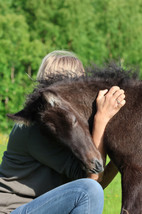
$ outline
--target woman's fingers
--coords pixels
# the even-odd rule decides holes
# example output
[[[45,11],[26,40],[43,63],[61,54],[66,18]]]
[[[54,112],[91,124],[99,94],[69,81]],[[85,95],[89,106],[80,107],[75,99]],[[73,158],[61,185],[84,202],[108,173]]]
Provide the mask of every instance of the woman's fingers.
[[[121,106],[124,106],[126,104],[126,100],[122,100],[124,101],[121,101]]]
[[[117,86],[113,86],[108,92],[106,95],[106,100],[107,98],[108,102],[113,104],[113,102],[116,107],[119,105],[120,107],[121,105],[122,104],[122,107],[125,103],[124,101],[123,104],[122,102],[125,98],[125,93],[123,89],[121,89]]]
[[[124,99],[120,101],[117,100],[117,107],[119,108],[123,107],[126,103],[125,99]]]
[[[118,99],[119,96],[124,95],[124,90],[122,89],[117,90],[114,94],[113,93],[114,99]]]
[[[106,101],[110,103],[115,104],[116,100],[116,99],[120,94],[120,88],[117,86],[113,86],[113,88],[112,86],[108,92],[105,97],[106,97]]]
[[[121,89],[117,86],[112,86],[114,87],[111,87],[108,93],[108,95],[109,95],[113,96],[116,92],[120,90]]]
[[[120,95],[116,97],[116,99],[118,104],[122,102],[125,98],[125,94],[120,94]]]
[[[112,86],[109,91],[107,89],[99,91],[99,93],[96,101],[97,107],[97,114],[101,115],[101,119],[102,117],[105,122],[108,122],[125,104],[126,103],[125,98],[125,94],[124,90],[121,89],[117,86]]]
[[[116,91],[114,95],[114,99],[116,100],[116,105],[120,107],[122,107],[125,103],[126,102],[121,102],[125,100],[125,97],[124,90],[120,89],[121,90]]]
[[[97,100],[102,99],[102,97],[104,97],[108,91],[108,89],[104,89],[106,90],[100,90],[97,97]]]
[[[106,89],[104,90],[100,90],[97,97],[97,106],[103,108],[101,109],[106,108],[106,110],[112,108],[112,109],[114,108],[118,109],[124,105],[125,103],[125,94],[124,90],[117,86],[114,86],[109,89],[111,90]]]

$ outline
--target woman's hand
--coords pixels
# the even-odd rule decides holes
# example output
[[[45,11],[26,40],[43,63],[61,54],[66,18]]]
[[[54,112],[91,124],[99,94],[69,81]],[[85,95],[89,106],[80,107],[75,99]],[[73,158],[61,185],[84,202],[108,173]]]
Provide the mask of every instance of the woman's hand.
[[[102,157],[105,161],[105,152],[103,146],[103,137],[105,128],[110,119],[121,109],[121,107],[125,105],[126,101],[125,102],[125,97],[124,90],[121,89],[117,86],[113,86],[108,92],[107,88],[106,90],[102,90],[100,91],[96,100],[97,109],[97,113],[95,115],[94,119],[94,123],[92,135],[94,142],[95,145],[98,149],[102,155]]]
[[[109,91],[107,90],[108,89],[99,91],[98,98],[97,96],[96,102],[97,108],[97,112],[95,116],[96,117],[98,117],[98,119],[107,124],[112,117],[121,109],[121,107],[125,105],[126,101],[125,102],[125,97],[124,90],[121,89],[117,86],[113,86]]]
[[[124,106],[126,102],[125,99],[125,95],[124,90],[121,89],[117,86],[113,86],[108,92],[107,88],[106,90],[101,90],[98,95],[96,102],[97,108],[97,112],[95,115],[94,120],[94,124],[92,133],[92,137],[95,145],[100,152],[101,155],[105,166],[106,158],[106,152],[103,145],[103,138],[105,129],[107,124],[112,117],[120,110],[122,106]],[[101,181],[103,177],[103,173],[99,173],[101,174],[93,174],[87,175],[91,178],[100,182]],[[113,180],[113,178],[116,174],[115,169],[112,173],[110,169],[109,171],[109,166],[108,166],[106,171],[109,172],[110,176],[109,180],[111,181],[111,177]]]

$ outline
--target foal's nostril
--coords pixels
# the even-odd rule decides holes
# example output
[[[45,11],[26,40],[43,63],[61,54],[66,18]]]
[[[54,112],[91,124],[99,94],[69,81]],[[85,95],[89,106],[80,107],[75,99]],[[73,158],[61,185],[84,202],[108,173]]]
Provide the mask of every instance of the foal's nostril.
[[[88,172],[97,174],[103,171],[104,170],[103,165],[103,161],[102,160],[94,159],[92,162],[92,166],[91,169],[88,170],[90,171]]]
[[[104,170],[103,165],[103,163],[97,160],[95,160],[95,168],[97,173],[98,171],[98,173],[103,171]]]

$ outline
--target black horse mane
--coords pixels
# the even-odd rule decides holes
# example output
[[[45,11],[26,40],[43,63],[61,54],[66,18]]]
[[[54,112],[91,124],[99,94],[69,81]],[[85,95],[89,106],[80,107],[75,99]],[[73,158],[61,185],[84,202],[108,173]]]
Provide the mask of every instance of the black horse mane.
[[[94,77],[99,79],[103,79],[107,81],[111,80],[131,80],[138,80],[139,78],[139,74],[140,72],[138,68],[136,67],[131,67],[130,69],[128,65],[128,69],[123,68],[121,64],[122,63],[117,63],[113,61],[112,61],[108,63],[103,64],[105,65],[101,67],[100,67],[94,64],[86,68],[86,71],[87,75],[90,74]]]
[[[104,64],[105,65],[101,67],[96,65],[97,64],[93,64],[85,69],[85,73],[82,73],[82,75],[78,77],[74,72],[68,71],[70,72],[66,71],[62,72],[63,73],[56,72],[56,74],[52,74],[45,76],[47,77],[46,80],[40,80],[39,82],[41,87],[44,87],[45,84],[47,87],[53,84],[59,84],[62,82],[69,82],[67,83],[74,81],[90,81],[93,79],[95,79],[97,81],[101,81],[110,82],[113,84],[118,84],[121,82],[136,82],[133,80],[138,80],[139,78],[139,74],[140,72],[138,68],[134,67],[127,69],[123,68],[120,63],[116,63],[112,61],[113,62],[111,62]]]
[[[46,80],[41,80],[37,82],[37,86],[34,89],[33,93],[28,95],[27,97],[27,101],[26,103],[36,99],[37,95],[47,90],[48,87],[52,85],[56,86],[57,85],[64,84],[68,84],[73,82],[77,83],[79,81],[90,81],[95,80],[99,82],[107,82],[111,84],[112,85],[119,85],[126,84],[131,86],[136,85],[139,81],[138,82],[139,76],[139,70],[135,68],[127,69],[121,68],[123,67],[119,64],[114,63],[116,62],[113,62],[106,64],[102,67],[98,67],[97,65],[93,64],[89,67],[86,68],[86,72],[82,74],[82,75],[78,77],[75,73],[70,71],[68,72],[64,72],[60,73],[56,72],[56,75],[52,74],[48,75],[47,76]]]

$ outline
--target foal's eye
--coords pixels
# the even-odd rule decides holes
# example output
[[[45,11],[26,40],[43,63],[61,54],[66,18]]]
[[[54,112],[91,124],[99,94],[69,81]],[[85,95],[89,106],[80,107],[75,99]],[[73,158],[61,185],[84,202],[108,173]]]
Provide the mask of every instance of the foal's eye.
[[[73,114],[72,119],[72,124],[74,127],[77,123],[77,119]]]

